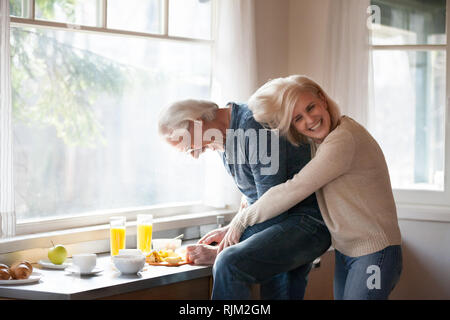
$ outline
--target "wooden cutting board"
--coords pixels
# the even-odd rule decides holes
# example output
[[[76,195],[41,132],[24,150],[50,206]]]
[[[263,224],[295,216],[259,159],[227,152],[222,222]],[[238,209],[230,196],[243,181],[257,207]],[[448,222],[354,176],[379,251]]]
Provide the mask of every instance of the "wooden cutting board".
[[[146,262],[150,265],[157,266],[163,266],[174,267],[183,265],[191,263],[186,261],[182,261],[176,264],[170,264],[167,262]]]

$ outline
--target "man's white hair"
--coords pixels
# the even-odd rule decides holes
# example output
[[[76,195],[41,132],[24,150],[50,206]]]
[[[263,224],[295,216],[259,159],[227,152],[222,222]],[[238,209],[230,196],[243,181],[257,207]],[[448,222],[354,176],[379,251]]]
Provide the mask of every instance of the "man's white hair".
[[[189,125],[189,121],[194,121],[200,119],[208,121],[214,120],[219,106],[213,102],[204,100],[187,99],[175,102],[164,108],[160,114],[158,126],[159,128],[159,134],[163,136],[171,135],[174,130],[183,129],[187,129]]]

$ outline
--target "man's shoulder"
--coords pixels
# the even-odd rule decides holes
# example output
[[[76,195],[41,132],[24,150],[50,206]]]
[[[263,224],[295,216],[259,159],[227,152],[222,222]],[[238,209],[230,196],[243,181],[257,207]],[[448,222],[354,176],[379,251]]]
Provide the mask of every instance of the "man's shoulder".
[[[236,118],[236,122],[235,123],[237,124],[235,129],[263,129],[263,126],[254,119],[252,111],[249,109],[247,104],[243,104],[231,102],[227,105],[232,105],[235,113],[234,114]]]

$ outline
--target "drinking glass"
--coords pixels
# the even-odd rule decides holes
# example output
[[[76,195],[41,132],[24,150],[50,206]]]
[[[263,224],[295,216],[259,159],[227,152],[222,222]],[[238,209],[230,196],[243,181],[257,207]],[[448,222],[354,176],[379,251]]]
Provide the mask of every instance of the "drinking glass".
[[[137,214],[137,249],[141,250],[143,254],[147,255],[150,253],[151,249],[152,236],[153,216],[150,214]]]
[[[111,256],[118,255],[120,249],[125,249],[126,245],[126,217],[122,216],[110,217],[110,248]]]

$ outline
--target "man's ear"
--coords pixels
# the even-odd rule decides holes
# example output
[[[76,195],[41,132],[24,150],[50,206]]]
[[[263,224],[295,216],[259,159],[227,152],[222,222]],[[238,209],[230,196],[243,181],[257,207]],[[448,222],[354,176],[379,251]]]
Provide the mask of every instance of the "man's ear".
[[[196,148],[201,148],[203,144],[203,135],[204,127],[203,125],[204,123],[202,119],[195,119],[197,120],[190,121],[190,133],[192,136],[193,141],[195,149]]]
[[[201,118],[197,118],[197,119],[193,121],[195,125],[199,126],[200,128],[204,128],[205,126],[205,120]]]
[[[201,126],[199,127],[203,127],[204,123],[203,119],[199,118],[195,120],[189,120],[189,123],[188,130],[192,130],[196,127]]]

